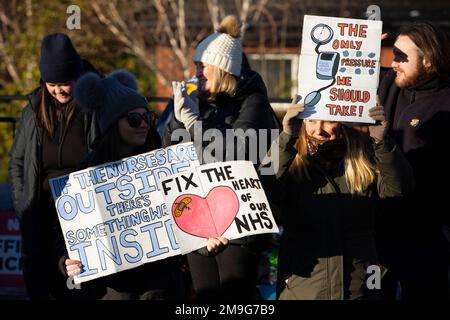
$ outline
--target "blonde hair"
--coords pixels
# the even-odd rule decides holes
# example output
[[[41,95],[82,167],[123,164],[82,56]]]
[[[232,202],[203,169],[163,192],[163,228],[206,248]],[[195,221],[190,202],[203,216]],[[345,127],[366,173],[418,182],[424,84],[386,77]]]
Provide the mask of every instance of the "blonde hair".
[[[370,151],[367,139],[363,133],[345,126],[341,126],[341,133],[346,143],[346,153],[344,157],[344,174],[347,185],[351,194],[355,194],[365,190],[376,180],[377,170],[374,162],[371,158]],[[296,143],[297,154],[288,171],[296,178],[300,179],[303,175],[310,180],[309,170],[311,164],[307,157],[308,153],[307,144],[307,135],[304,123],[300,131],[300,135]]]
[[[208,80],[209,83],[210,81],[209,98],[210,101],[215,101],[216,95],[219,93],[226,93],[230,95],[230,96],[234,96],[236,92],[237,85],[237,81],[236,77],[229,73],[215,66],[211,65],[209,66],[213,68],[213,78]]]

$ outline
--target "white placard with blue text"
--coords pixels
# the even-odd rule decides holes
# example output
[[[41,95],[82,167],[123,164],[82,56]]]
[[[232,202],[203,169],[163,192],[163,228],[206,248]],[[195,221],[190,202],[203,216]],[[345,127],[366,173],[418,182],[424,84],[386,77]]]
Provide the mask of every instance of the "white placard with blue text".
[[[382,21],[328,17],[305,15],[304,17],[299,71],[298,94],[305,105],[305,110],[300,117],[304,118],[335,121],[375,123],[368,115],[368,110],[376,105],[376,96],[379,78],[379,69],[382,25]]]
[[[161,193],[161,180],[165,177],[199,165],[198,158],[192,143],[184,143],[138,155],[89,168],[50,180],[50,184],[70,259],[81,260],[83,267],[83,272],[74,278],[76,284],[139,266],[145,263],[163,259],[180,254],[179,244],[173,231],[172,220]]]

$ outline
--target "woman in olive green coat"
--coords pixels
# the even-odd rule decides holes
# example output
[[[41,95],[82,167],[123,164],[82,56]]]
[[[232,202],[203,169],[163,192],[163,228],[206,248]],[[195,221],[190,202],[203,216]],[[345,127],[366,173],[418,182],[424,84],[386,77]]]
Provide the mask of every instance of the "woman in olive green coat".
[[[386,123],[382,106],[377,106],[369,110],[369,114],[378,123],[369,127],[369,134],[344,125],[340,122],[307,119],[303,122],[297,117],[304,109],[304,105],[292,103],[283,121],[283,131],[271,148],[261,168],[261,179],[271,202],[275,204],[274,211],[284,229],[280,245],[277,292],[279,299],[312,299],[329,300],[366,299],[376,297],[376,291],[367,288],[368,266],[377,264],[374,225],[376,197],[398,197],[413,190],[413,181],[411,168],[394,143],[385,133]],[[266,175],[268,167],[274,167],[273,175]]]

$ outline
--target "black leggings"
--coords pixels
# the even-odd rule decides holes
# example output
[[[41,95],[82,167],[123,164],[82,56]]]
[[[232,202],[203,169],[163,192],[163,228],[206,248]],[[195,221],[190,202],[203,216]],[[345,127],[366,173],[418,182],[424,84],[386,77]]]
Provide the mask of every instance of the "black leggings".
[[[223,252],[211,257],[207,257],[194,253],[187,254],[193,285],[197,300],[203,301],[244,300],[255,300],[258,260],[259,256],[257,254],[246,247],[237,245],[229,245]]]

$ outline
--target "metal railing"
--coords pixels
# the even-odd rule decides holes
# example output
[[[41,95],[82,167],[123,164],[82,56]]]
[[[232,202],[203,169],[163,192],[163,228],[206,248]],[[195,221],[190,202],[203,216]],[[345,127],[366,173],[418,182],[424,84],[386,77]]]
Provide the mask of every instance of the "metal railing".
[[[0,116],[0,123],[11,123],[12,125],[12,136],[14,136],[16,129],[17,123],[20,119],[18,117],[6,116]],[[28,100],[28,97],[24,95],[0,95],[0,103],[6,103],[15,100],[24,100],[24,101]]]
[[[271,106],[277,114],[283,112],[283,108],[280,108],[279,104],[285,104],[290,103],[291,99],[277,98],[270,98],[270,103],[275,104]],[[0,123],[12,123],[12,135],[14,136],[17,127],[17,123],[20,119],[19,117],[5,116],[0,116]],[[0,95],[0,103],[5,103],[16,100],[24,100],[24,101],[28,100],[28,97],[24,95]],[[168,103],[173,99],[168,97],[147,97],[148,102],[164,102]]]

